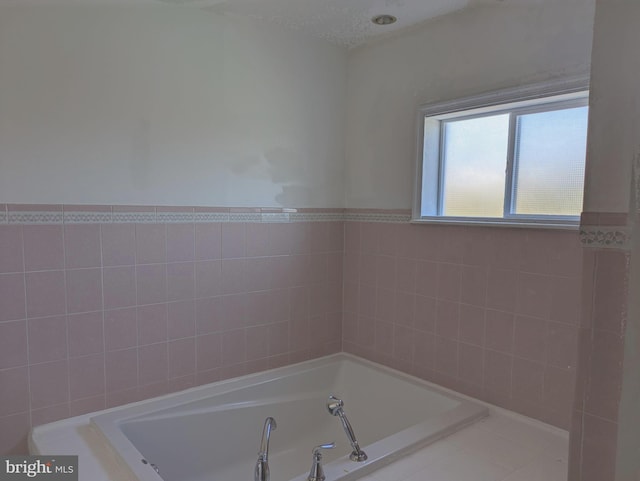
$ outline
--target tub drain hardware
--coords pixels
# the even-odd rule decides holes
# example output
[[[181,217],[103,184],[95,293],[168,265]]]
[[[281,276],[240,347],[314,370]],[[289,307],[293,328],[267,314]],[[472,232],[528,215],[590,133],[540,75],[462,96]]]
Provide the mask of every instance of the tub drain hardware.
[[[143,464],[151,466],[155,471],[158,475],[159,473],[159,469],[156,464],[150,463],[145,459],[141,459],[141,461]]]

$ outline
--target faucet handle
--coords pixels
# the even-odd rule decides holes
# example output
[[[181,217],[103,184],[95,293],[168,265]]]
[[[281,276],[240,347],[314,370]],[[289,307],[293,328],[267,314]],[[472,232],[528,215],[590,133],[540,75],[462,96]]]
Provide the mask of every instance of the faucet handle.
[[[323,468],[321,463],[322,457],[321,450],[326,449],[331,449],[335,447],[335,442],[319,445],[313,448],[313,461],[312,465],[307,481],[325,481],[326,479]]]
[[[315,456],[322,453],[319,452],[324,449],[331,449],[335,447],[335,442],[319,445],[313,448],[313,455]]]

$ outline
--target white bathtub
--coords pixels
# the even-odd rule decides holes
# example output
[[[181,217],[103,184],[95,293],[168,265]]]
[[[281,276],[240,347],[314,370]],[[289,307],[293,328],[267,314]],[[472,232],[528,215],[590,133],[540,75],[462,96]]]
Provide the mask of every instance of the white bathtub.
[[[271,433],[269,464],[273,481],[305,480],[312,462],[311,451],[315,445],[336,441],[336,448],[324,452],[324,469],[329,481],[347,481],[358,478],[487,415],[487,409],[481,405],[457,398],[415,378],[346,354],[339,354],[266,372],[204,386],[187,391],[93,415],[91,422],[107,440],[111,447],[140,481],[241,481],[252,479],[264,421],[269,415],[276,419],[278,428]],[[344,400],[344,408],[362,448],[370,457],[365,463],[355,463],[348,459],[351,448],[338,418],[327,413],[326,402],[330,393]],[[158,465],[159,476],[148,463]]]

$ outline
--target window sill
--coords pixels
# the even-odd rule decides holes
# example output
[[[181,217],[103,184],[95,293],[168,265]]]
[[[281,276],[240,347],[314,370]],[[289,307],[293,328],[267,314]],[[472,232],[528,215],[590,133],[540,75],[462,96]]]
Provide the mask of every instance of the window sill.
[[[572,220],[522,219],[479,218],[449,217],[437,217],[414,217],[409,221],[413,224],[435,224],[490,227],[522,228],[537,229],[544,229],[565,230],[578,231],[580,226],[578,219]]]

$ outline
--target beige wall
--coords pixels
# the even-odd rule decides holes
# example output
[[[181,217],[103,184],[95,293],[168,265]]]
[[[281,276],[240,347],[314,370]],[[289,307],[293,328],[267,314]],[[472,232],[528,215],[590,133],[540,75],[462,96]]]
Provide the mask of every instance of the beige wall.
[[[343,206],[343,166],[344,108],[346,89],[346,50],[280,29],[193,9],[163,7],[134,8],[120,7],[0,7],[0,202],[25,203],[49,203],[339,207]]]

